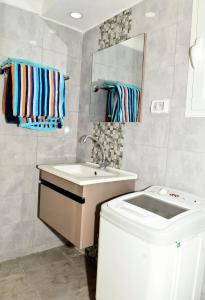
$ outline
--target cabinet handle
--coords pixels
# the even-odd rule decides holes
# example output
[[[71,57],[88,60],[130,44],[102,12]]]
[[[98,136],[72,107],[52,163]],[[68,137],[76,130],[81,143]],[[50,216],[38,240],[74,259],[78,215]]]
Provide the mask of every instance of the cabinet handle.
[[[85,202],[85,198],[83,197],[81,197],[66,190],[62,188],[51,183],[44,180],[41,180],[41,181],[40,185],[47,186],[45,187],[52,189],[50,190],[54,190],[54,191],[67,197],[71,200],[75,201],[81,204],[84,204]]]

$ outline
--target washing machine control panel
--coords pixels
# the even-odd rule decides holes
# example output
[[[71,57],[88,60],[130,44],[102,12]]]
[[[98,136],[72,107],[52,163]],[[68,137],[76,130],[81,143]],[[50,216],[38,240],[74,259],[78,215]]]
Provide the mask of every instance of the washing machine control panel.
[[[181,205],[187,205],[204,207],[205,210],[205,199],[203,202],[203,199],[192,194],[170,188],[161,186],[152,186],[145,191],[150,192],[156,197],[158,195],[159,198],[178,204],[181,203]]]

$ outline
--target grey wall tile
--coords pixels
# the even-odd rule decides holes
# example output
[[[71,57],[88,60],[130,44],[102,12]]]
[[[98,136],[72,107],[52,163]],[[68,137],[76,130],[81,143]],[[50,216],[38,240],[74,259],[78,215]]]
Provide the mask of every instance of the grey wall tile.
[[[0,240],[2,241],[0,251],[0,256],[4,257],[7,255],[8,257],[12,255],[12,251],[14,253],[16,250],[16,254],[17,253],[26,249],[31,248],[32,244],[33,230],[33,222],[18,222],[20,223],[15,223],[1,227],[0,232]]]
[[[172,99],[174,82],[174,66],[169,66],[165,67],[161,67],[153,69],[151,72],[145,74],[144,91],[143,104],[142,102],[143,110],[143,114],[148,113],[146,114],[150,114],[150,105],[152,100]],[[159,118],[162,116],[158,116]]]
[[[32,18],[32,14],[28,12],[10,6],[4,5],[1,8],[1,35],[5,37],[5,38],[18,40],[20,41],[25,40],[29,40],[30,38],[30,33]]]
[[[188,77],[188,64],[180,64],[175,66],[174,75],[174,86],[173,95],[171,103],[171,108],[183,108],[185,112],[186,102],[187,89]]]
[[[41,18],[39,18],[39,16],[40,15],[31,13],[30,20],[30,27],[28,28],[29,32],[29,41],[32,40],[33,40],[36,42],[36,46],[38,46],[42,48],[43,44],[44,36],[44,32],[46,25],[45,26],[45,21]],[[31,36],[31,31],[32,33],[32,39]],[[23,13],[25,13],[24,10]]]
[[[174,25],[168,27],[164,27],[155,31],[151,32],[147,37],[146,50],[146,72],[148,72],[159,67],[162,68],[168,67],[174,65],[175,56],[176,38],[176,31],[177,27],[175,23]],[[164,41],[162,43],[158,42],[160,41]]]
[[[41,64],[42,56],[42,49],[39,47],[35,46],[31,46],[28,42],[16,40],[12,40],[7,38],[1,38],[0,41],[0,54],[6,57],[13,57],[21,59],[31,60],[35,62],[40,62]]]
[[[137,173],[138,177],[136,182],[136,186],[137,190],[143,189],[151,185],[163,185],[165,180],[167,149],[165,148],[151,147],[140,145],[126,144],[124,145],[123,162],[123,168],[132,172]]]
[[[42,247],[42,245],[46,246],[47,245],[52,245],[52,247],[59,246],[63,243],[62,242],[60,238],[56,236],[56,234],[50,230],[50,228],[40,221],[41,220],[36,219],[33,224],[33,233],[32,246],[34,249],[38,247]]]
[[[81,60],[77,58],[69,56],[67,58],[67,73],[70,77],[70,83],[73,84],[80,85],[81,66]]]
[[[49,29],[49,26],[45,26],[44,30],[43,39],[43,48],[48,50],[57,52],[62,54],[66,56],[67,54],[67,47],[66,43],[62,40],[58,34],[58,33],[54,28],[53,30],[51,26]],[[51,24],[51,22],[48,23]]]
[[[175,60],[175,64],[187,64],[189,60],[189,47],[190,43],[191,27],[191,20],[189,19],[187,20],[179,23],[178,26],[177,34],[176,49]]]
[[[70,29],[64,28],[65,29],[60,31],[63,33],[63,37],[61,38],[66,41],[67,49],[68,49],[67,52],[68,55],[76,58],[81,59],[82,55],[82,47],[83,35],[80,33]]]
[[[21,195],[9,196],[5,195],[0,197],[0,216],[1,214],[0,222],[0,226],[1,228],[6,225],[11,224],[15,221],[17,223],[21,221],[22,215],[22,209],[21,211],[22,206],[22,202],[23,200]],[[9,210],[9,214],[8,212]]]
[[[194,0],[179,0],[178,18],[178,21],[181,22],[182,22],[186,20],[191,20],[192,15],[193,1]]]
[[[68,141],[76,139],[77,135],[78,125],[78,113],[76,112],[69,112],[64,124],[66,129],[66,126],[69,130],[66,134],[66,138]]]
[[[0,115],[0,135],[11,136],[27,136],[35,138],[35,135],[36,137],[38,133],[36,131],[30,130],[23,128],[18,127],[12,124],[6,123],[4,114]],[[0,102],[1,104],[1,100]]]
[[[20,195],[15,195],[9,196],[5,195],[0,197],[0,216],[1,214],[0,222],[0,226],[1,228],[7,225],[24,221],[31,221],[35,219],[37,214],[37,209],[38,195],[36,194],[24,194],[22,195],[18,194]]]
[[[90,161],[91,157],[92,145],[92,143],[86,143],[86,144],[78,142],[83,135],[92,134],[93,128],[93,123],[89,122],[89,112],[87,113],[84,112],[79,114],[78,125],[78,134],[77,153],[77,160],[80,161]]]
[[[21,167],[17,166],[1,166],[0,179],[0,196],[11,195],[21,195],[25,193],[37,193],[38,185],[37,187],[36,176],[36,172],[35,165],[26,166],[22,165]]]
[[[154,30],[175,24],[178,20],[179,5],[179,1],[177,0],[170,1],[168,0],[146,0],[141,3],[140,4],[133,7],[133,17],[132,36],[133,36],[140,33],[153,31]],[[146,12],[150,12],[150,11],[154,12],[157,16],[153,18],[148,18],[145,16]]]
[[[202,152],[205,153],[205,133],[203,129],[204,127],[205,129],[205,119],[203,118],[185,118],[185,112],[184,108],[180,109],[177,108],[172,110],[171,115],[170,128],[169,143],[169,147],[173,149],[175,149],[196,152],[194,153],[198,153]]]
[[[87,113],[81,114],[81,113],[79,114],[78,123],[78,138],[83,135],[88,134],[92,132],[93,125],[94,124],[88,121],[89,119],[89,112]]]
[[[75,160],[76,152],[76,140],[73,140],[69,141],[69,139],[65,138],[55,138],[55,140],[51,137],[38,137],[37,161],[37,164],[56,163],[68,163],[74,160]]]
[[[97,27],[95,27],[91,29],[84,34],[83,39],[82,50],[82,54],[84,58],[87,57],[92,56],[93,53],[97,51],[98,51],[98,46],[99,32],[99,28]]]
[[[92,56],[87,56],[89,57],[84,58],[82,62],[81,69],[81,81],[80,92],[79,111],[82,112],[89,112],[90,100],[91,94],[91,90],[92,72]]]
[[[92,144],[82,144],[78,142],[77,147],[77,151],[76,155],[77,157],[77,161],[82,162],[90,162],[91,158],[91,154],[93,146]]]
[[[55,139],[58,138],[64,138],[68,140],[66,141],[71,141],[75,140],[77,136],[78,120],[78,112],[67,112],[66,116],[63,121],[64,126],[61,129],[53,131],[45,131],[47,132],[41,131],[37,132],[37,136],[40,137],[44,138],[48,137],[51,138],[51,142],[52,140],[54,145],[55,143]]]
[[[63,55],[60,53],[54,51],[43,49],[42,52],[42,63],[45,65],[52,66],[55,68],[59,69],[63,74],[67,75],[67,57],[65,54]]]
[[[81,58],[82,54],[82,46],[83,34],[74,30],[57,24],[50,21],[44,20],[45,24],[45,33],[44,31],[45,37],[44,45],[48,50],[58,49],[58,52],[60,52],[76,58]],[[59,41],[60,42],[59,46],[54,47],[55,43]],[[53,40],[53,45],[52,43]],[[65,47],[66,44],[66,49]]]
[[[145,117],[142,116],[142,122],[137,124],[136,123],[126,124],[125,129],[125,143],[139,145],[155,146],[160,147],[167,147],[168,142],[169,126],[169,116],[165,115],[160,118],[157,116],[149,115]]]
[[[167,168],[166,181],[166,185],[172,187],[192,193],[200,196],[204,196],[205,192],[204,178],[205,176],[205,153],[200,153],[184,151],[170,150],[168,151]]]
[[[66,85],[67,103],[67,111],[70,112],[78,112],[79,108],[79,100],[80,90],[80,86],[75,84],[71,84],[68,79],[68,81],[66,81]]]
[[[34,165],[36,160],[37,137],[21,136],[14,136],[0,135],[0,147],[1,151],[0,160],[0,166],[11,166]]]

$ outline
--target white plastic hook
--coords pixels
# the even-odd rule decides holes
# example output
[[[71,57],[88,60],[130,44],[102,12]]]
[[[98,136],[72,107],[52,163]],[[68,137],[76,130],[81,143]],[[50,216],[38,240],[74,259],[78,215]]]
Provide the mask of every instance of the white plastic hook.
[[[201,38],[196,40],[194,45],[190,47],[190,61],[193,69],[195,69],[198,65],[201,58],[202,50],[203,41]]]

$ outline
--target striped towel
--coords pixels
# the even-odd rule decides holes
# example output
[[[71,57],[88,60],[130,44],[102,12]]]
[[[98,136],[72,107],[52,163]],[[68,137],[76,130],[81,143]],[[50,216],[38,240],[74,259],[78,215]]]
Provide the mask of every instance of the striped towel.
[[[103,86],[108,90],[107,101],[107,121],[114,122],[140,122],[141,98],[141,90],[139,87],[126,84],[123,84],[119,82],[105,81]]]
[[[13,59],[9,59],[3,64],[10,67],[6,70],[7,78],[5,83],[6,87],[5,88],[3,106],[5,110],[5,115],[13,116],[13,120],[21,127],[29,128],[37,130],[53,130],[56,128],[61,128],[63,123],[63,119],[65,115],[65,83],[64,76],[56,69],[51,68],[36,64],[26,61]],[[8,92],[10,87],[12,90],[12,94]]]

